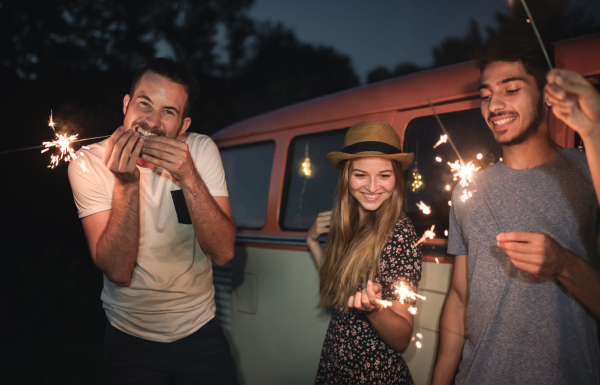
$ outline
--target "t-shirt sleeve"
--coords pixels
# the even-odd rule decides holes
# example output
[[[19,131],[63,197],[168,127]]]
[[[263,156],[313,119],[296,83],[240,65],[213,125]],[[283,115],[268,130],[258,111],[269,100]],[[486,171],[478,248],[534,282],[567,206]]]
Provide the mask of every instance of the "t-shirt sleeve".
[[[467,246],[457,217],[456,202],[453,195],[453,204],[450,209],[449,218],[448,238],[447,253],[455,255],[467,255]]]
[[[391,239],[385,247],[382,253],[381,263],[382,277],[382,298],[385,299],[397,300],[396,285],[400,285],[400,282],[404,282],[412,291],[416,291],[421,278],[422,248],[420,244],[416,246],[414,245],[419,239],[409,218],[404,215],[396,227]]]
[[[200,175],[212,196],[228,196],[228,194],[223,165],[218,148],[214,142],[210,137],[204,136],[199,144],[195,148],[195,153],[193,156],[196,166]]]
[[[81,162],[86,160],[86,158],[70,161],[68,169],[68,175],[78,213],[80,219],[102,211],[110,210],[112,206],[112,188],[108,187],[106,182],[99,176],[102,170],[98,170],[94,167],[104,166],[88,162],[82,164]]]

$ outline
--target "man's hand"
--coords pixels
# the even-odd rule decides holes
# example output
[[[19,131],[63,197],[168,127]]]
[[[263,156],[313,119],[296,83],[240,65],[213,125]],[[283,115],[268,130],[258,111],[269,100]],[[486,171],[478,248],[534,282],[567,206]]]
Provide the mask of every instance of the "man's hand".
[[[142,149],[143,153],[142,158],[147,161],[155,165],[165,169],[171,174],[176,181],[181,182],[195,175],[196,169],[187,144],[178,140],[160,136],[148,136],[145,141]]]
[[[548,73],[547,77],[548,83],[545,88],[550,103],[554,114],[563,121],[580,134],[584,139],[593,135],[600,135],[600,95],[588,81],[577,73],[565,70],[556,69]]]
[[[381,303],[377,301],[382,299],[382,286],[369,280],[366,286],[362,291],[358,291],[355,295],[350,297],[348,301],[348,307],[368,312],[379,309],[383,307]]]
[[[557,277],[562,273],[572,254],[552,238],[546,234],[537,232],[533,232],[513,231],[515,232],[502,233],[497,236],[497,246],[503,249],[505,253],[509,256],[513,264],[518,268],[539,277]]]
[[[121,185],[136,183],[139,181],[139,171],[135,165],[142,149],[143,140],[138,133],[133,130],[127,130],[122,125],[114,132],[108,140],[102,161],[105,166],[110,170]]]

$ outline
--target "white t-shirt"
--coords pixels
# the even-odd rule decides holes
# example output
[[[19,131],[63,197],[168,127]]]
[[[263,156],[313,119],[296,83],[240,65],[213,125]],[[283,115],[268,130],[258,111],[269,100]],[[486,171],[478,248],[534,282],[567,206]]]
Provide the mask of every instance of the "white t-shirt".
[[[101,297],[108,320],[115,327],[136,337],[159,342],[171,342],[190,335],[215,316],[214,290],[212,279],[212,265],[197,242],[192,225],[179,223],[171,191],[179,190],[168,171],[155,167],[151,169],[138,167],[140,174],[140,240],[138,257],[130,287],[119,287],[104,276],[104,287]],[[69,164],[69,176],[80,219],[111,208],[115,180],[113,175],[102,163],[102,157],[107,144],[107,140],[89,146],[89,150],[84,150],[84,155]],[[212,196],[228,196],[223,168],[218,148],[209,136],[192,133],[185,139],[197,169]]]

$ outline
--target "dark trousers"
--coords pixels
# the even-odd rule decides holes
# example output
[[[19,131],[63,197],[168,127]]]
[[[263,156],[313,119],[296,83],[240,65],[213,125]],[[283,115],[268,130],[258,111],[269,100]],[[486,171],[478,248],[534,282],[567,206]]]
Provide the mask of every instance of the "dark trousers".
[[[105,352],[104,361],[108,384],[163,385],[206,385],[221,384],[234,385],[238,384],[234,362],[230,352],[228,343],[217,320],[213,318],[196,332],[182,339],[169,343],[156,342],[134,337],[115,328],[107,322],[105,341]]]

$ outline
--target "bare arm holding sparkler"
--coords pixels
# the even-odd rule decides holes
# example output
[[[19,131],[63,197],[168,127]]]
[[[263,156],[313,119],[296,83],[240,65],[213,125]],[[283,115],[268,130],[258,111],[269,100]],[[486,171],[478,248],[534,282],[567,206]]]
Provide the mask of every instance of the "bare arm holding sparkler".
[[[516,231],[497,235],[497,245],[503,249],[516,267],[539,277],[556,277],[591,313],[600,318],[600,278],[600,273],[579,256],[566,249],[551,237],[544,233]]]
[[[588,162],[598,199],[600,200],[600,95],[591,84],[580,75],[574,72],[556,69],[550,72],[547,76],[548,83],[545,89],[554,114],[561,120],[578,132],[584,143]]]
[[[392,306],[385,306],[381,303],[382,291],[382,285],[368,281],[365,288],[349,298],[348,303],[348,307],[364,311],[369,321],[378,335],[389,347],[398,352],[405,350],[409,345],[413,330],[413,316],[409,310],[410,304],[402,304],[397,300],[390,301]]]
[[[196,238],[206,254],[218,265],[224,265],[234,257],[234,246],[237,233],[228,197],[222,196],[213,197],[206,186],[196,168],[187,144],[179,140],[161,136],[149,136],[144,143],[142,159],[167,170],[180,186],[183,192],[191,218]]]
[[[102,160],[104,164],[115,176],[115,184],[111,210],[97,213],[81,219],[88,242],[92,258],[97,267],[106,275],[109,280],[120,286],[129,286],[137,258],[139,242],[139,183],[140,173],[136,166],[136,162],[142,149],[143,139],[139,139],[139,134],[131,130],[126,130],[121,126],[110,138]]]
[[[319,242],[318,239],[322,234],[329,233],[332,219],[332,211],[327,211],[325,212],[319,213],[317,218],[307,233],[306,238],[307,245],[314,259],[318,269],[320,269],[324,261],[324,251]]]
[[[432,385],[443,385],[452,383],[456,374],[465,341],[466,327],[466,313],[469,295],[468,278],[468,255],[456,255],[454,261],[451,282],[443,307],[440,320],[438,345],[436,361],[433,374]]]

